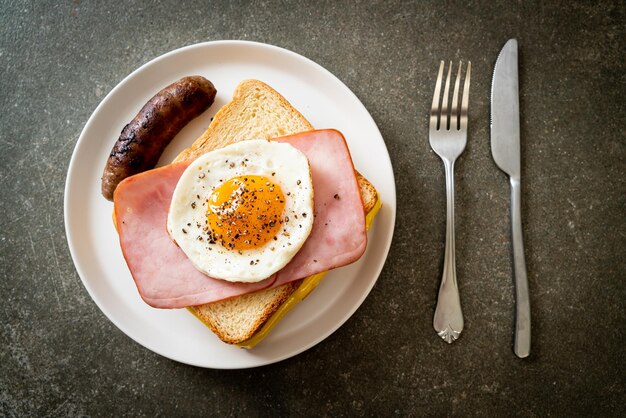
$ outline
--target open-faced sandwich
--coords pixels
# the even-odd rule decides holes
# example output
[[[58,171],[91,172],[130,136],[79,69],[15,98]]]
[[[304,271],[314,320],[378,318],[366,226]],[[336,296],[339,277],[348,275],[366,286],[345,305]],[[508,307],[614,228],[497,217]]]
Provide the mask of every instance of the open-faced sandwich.
[[[334,129],[317,130],[274,89],[257,80],[245,80],[238,85],[231,101],[219,110],[205,133],[168,165],[123,176],[113,188],[114,218],[123,254],[141,296],[146,303],[156,308],[187,308],[224,342],[249,349],[261,341],[281,318],[316,287],[327,271],[352,263],[360,258],[366,249],[368,228],[381,205],[375,187],[356,171],[343,135]],[[125,139],[125,147],[136,154],[125,160],[119,139],[110,157],[126,170],[146,146],[134,146],[143,139],[138,133],[133,140]],[[198,83],[205,93],[198,95],[206,108],[213,100],[212,85]],[[161,113],[162,118],[195,102],[178,97],[175,108]],[[145,107],[133,122],[140,128],[147,117]],[[109,168],[109,161],[103,177],[103,190]]]

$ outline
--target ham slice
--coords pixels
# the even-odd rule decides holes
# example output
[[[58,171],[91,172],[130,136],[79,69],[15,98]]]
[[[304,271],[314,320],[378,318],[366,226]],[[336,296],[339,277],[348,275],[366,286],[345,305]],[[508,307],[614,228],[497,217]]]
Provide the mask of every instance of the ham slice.
[[[141,296],[146,303],[156,308],[174,308],[190,306],[228,298],[268,287],[275,281],[275,276],[256,283],[236,283],[210,278],[195,268],[184,253],[171,239],[166,228],[167,216],[172,196],[178,180],[190,162],[169,165],[129,177],[119,184],[115,191],[114,196],[116,222],[123,254]]]
[[[167,216],[173,192],[179,179],[189,162],[177,163],[142,173],[128,178],[118,185],[114,196],[116,224],[119,232],[121,248],[140,295],[147,304],[159,308],[179,308],[212,302],[280,285],[354,262],[364,253],[367,242],[363,205],[351,158],[344,137],[337,130],[320,130],[279,138],[274,140],[288,143],[297,148],[307,156],[311,169],[314,191],[314,205],[315,217],[312,231],[302,248],[286,266],[272,277],[256,283],[234,283],[211,278],[195,269],[184,253],[170,238],[166,228]]]
[[[305,154],[310,163],[314,192],[314,208],[315,216],[312,230],[307,240],[296,256],[281,270],[277,273],[277,278],[273,286],[278,286],[291,281],[352,263],[362,255],[365,250],[367,242],[363,204],[351,157],[345,139],[337,130],[324,130],[274,139],[280,142],[287,142]]]

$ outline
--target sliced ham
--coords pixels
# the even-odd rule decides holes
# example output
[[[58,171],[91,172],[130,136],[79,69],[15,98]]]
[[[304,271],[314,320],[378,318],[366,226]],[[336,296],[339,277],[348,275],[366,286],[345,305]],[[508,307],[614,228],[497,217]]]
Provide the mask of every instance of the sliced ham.
[[[365,250],[367,242],[363,204],[351,157],[346,143],[342,135],[337,130],[323,130],[274,139],[275,141],[286,142],[297,148],[306,155],[310,163],[314,192],[314,207],[315,217],[312,230],[307,240],[296,256],[278,273],[276,281],[272,286],[278,286],[294,280],[349,264],[360,258]]]
[[[268,287],[275,281],[275,276],[256,283],[236,283],[210,278],[196,269],[184,253],[171,239],[166,228],[167,216],[174,188],[189,162],[169,165],[129,177],[119,184],[114,194],[116,224],[118,230],[123,254],[141,296],[145,302],[154,307],[163,308],[174,308],[190,306],[228,298]]]
[[[179,163],[170,165],[127,178],[117,188],[114,196],[116,221],[123,253],[141,296],[148,305],[159,308],[179,308],[212,302],[280,285],[354,262],[364,253],[367,241],[363,205],[351,158],[343,136],[335,129],[310,132],[274,139],[295,146],[307,156],[311,168],[314,191],[314,205],[315,217],[312,232],[298,254],[276,275],[257,283],[234,283],[211,278],[195,269],[184,253],[170,238],[166,228],[166,221],[172,195],[178,180],[189,163]]]

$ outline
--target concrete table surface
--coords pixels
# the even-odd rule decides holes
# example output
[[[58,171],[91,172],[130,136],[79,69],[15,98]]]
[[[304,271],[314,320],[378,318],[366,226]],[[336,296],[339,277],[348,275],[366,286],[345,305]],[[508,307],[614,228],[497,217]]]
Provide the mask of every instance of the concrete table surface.
[[[624,5],[620,2],[503,2],[369,1],[359,2],[143,2],[24,2],[3,0],[0,9],[0,247],[2,308],[0,312],[0,416],[426,416],[618,416],[625,402],[625,351],[626,187]],[[226,371],[195,368],[163,358],[137,344],[111,324],[90,298],[74,268],[66,242],[63,220],[63,198],[66,172],[77,139],[87,119],[107,93],[130,72],[155,57],[182,46],[219,39],[255,40],[290,49],[323,65],[351,88],[369,110],[383,135],[393,163],[398,196],[396,230],[389,257],[376,286],[352,318],[326,340],[302,354],[276,364],[248,370]],[[461,339],[449,347],[437,337],[431,326],[443,257],[445,205],[443,166],[428,144],[427,118],[439,59],[470,59],[473,65],[468,148],[457,163],[457,267],[466,326]],[[514,304],[509,237],[508,181],[491,160],[489,141],[489,100],[492,69],[499,49],[512,36],[520,41],[524,232],[533,318],[532,357],[518,360],[511,351]]]

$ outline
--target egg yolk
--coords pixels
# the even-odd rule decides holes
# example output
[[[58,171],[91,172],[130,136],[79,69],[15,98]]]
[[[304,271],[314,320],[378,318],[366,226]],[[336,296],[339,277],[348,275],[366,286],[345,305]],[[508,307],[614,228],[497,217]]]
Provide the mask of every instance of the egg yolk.
[[[211,241],[219,243],[224,247],[231,250],[247,250],[260,247],[272,240],[280,231],[283,220],[282,216],[285,204],[285,198],[279,185],[271,181],[268,177],[255,175],[233,177],[214,189],[209,198],[208,203],[207,217]]]

